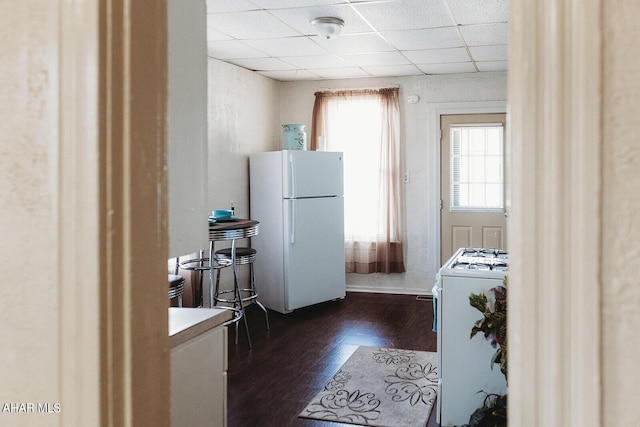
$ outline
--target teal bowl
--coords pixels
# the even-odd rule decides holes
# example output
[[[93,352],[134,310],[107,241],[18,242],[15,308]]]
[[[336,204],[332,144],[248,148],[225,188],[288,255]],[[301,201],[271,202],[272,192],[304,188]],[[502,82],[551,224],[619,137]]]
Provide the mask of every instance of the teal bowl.
[[[232,211],[230,210],[213,210],[212,212],[212,216],[217,219],[219,219],[230,218],[232,215]]]

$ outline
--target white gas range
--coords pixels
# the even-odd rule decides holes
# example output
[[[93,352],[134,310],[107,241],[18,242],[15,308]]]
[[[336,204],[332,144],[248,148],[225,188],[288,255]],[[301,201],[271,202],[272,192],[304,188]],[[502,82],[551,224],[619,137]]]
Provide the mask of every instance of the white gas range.
[[[468,424],[470,415],[477,409],[482,407],[486,394],[505,394],[507,386],[505,378],[497,365],[492,367],[491,359],[496,350],[480,333],[470,340],[471,330],[475,323],[483,318],[483,314],[469,304],[469,295],[483,293],[491,300],[492,294],[491,289],[502,284],[508,269],[508,252],[500,249],[470,248],[461,248],[442,266],[436,278],[437,282],[433,290],[434,298],[437,303],[437,332],[439,380],[437,406],[437,421],[442,427]]]

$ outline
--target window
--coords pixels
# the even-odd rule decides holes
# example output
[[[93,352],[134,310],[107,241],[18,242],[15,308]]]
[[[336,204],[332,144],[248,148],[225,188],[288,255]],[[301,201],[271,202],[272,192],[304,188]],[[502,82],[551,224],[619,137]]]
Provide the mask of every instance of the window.
[[[504,164],[503,125],[483,124],[481,125],[452,125],[450,129],[451,151],[451,211],[465,211],[502,210],[504,206]]]
[[[368,273],[382,272],[387,273],[404,272],[402,240],[403,220],[403,205],[401,201],[399,109],[398,88],[329,92],[317,92],[314,107],[310,148],[344,152],[345,251],[347,272]]]
[[[355,99],[351,102],[344,102],[339,99],[331,100],[328,104],[328,116],[330,125],[327,130],[326,137],[326,150],[331,151],[342,151],[344,155],[344,173],[345,235],[360,241],[377,241],[378,237],[383,231],[379,229],[377,218],[378,204],[378,195],[380,184],[380,160],[381,140],[380,136],[381,122],[379,104],[375,98]]]

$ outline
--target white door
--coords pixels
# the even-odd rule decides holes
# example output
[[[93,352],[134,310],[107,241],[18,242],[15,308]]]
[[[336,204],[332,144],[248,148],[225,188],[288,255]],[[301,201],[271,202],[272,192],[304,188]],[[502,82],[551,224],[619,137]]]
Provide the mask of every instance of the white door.
[[[345,297],[345,272],[343,196],[322,198],[290,199],[284,201],[286,242],[284,252],[285,310],[289,311],[302,307],[330,300]]]
[[[460,247],[481,247],[506,249],[505,174],[504,140],[506,121],[506,114],[472,114],[468,115],[441,115],[441,265]]]

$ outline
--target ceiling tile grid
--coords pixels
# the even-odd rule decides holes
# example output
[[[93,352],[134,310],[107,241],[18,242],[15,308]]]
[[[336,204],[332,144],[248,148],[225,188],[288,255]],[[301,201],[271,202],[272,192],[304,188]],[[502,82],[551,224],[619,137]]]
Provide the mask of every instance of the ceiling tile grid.
[[[507,70],[508,17],[508,0],[207,0],[207,40],[209,56],[259,73],[273,79],[285,81],[351,78],[407,76],[426,74],[470,73]],[[310,21],[319,17],[337,17],[344,21],[342,32],[337,38],[325,39],[317,34]]]

